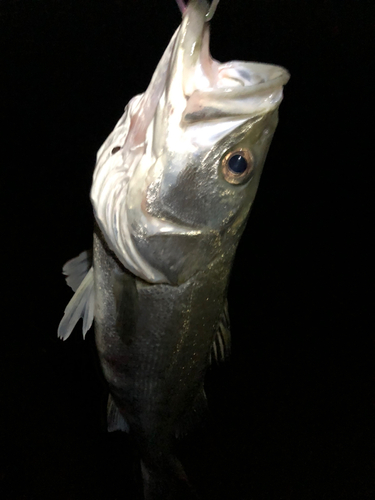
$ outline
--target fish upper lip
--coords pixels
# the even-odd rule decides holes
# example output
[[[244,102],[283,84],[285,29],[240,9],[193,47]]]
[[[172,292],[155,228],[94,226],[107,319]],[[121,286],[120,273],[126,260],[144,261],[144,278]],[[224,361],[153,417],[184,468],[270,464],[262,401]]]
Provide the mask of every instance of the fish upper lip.
[[[256,76],[262,77],[262,82],[247,85],[231,87],[215,88],[204,90],[201,92],[217,92],[218,94],[222,92],[235,94],[239,97],[246,97],[267,90],[271,90],[283,86],[288,82],[290,75],[286,69],[280,66],[253,62],[244,62],[240,61],[236,64],[241,64],[242,68],[249,69]]]
[[[182,91],[182,95],[186,105],[181,117],[183,122],[192,122],[216,118],[235,116],[253,116],[257,114],[263,114],[276,108],[282,99],[282,89],[290,77],[289,72],[281,66],[254,62],[234,61],[222,63],[212,58],[209,48],[209,26],[205,18],[204,5],[208,6],[207,2],[196,1],[189,4],[177,37],[173,55],[173,61],[171,73],[179,75],[177,86],[182,86],[175,95]]]
[[[199,89],[195,90],[193,94],[189,98],[194,94],[198,93],[203,96],[206,95],[211,97],[215,96],[227,99],[235,98],[242,99],[267,91],[271,91],[278,88],[282,88],[290,80],[290,74],[286,69],[281,66],[255,62],[235,61],[228,63],[220,64],[218,73],[227,67],[229,69],[240,67],[248,72],[248,82],[244,81],[243,85],[229,86],[219,86],[219,79],[215,85],[207,88]],[[256,77],[260,78],[260,82],[255,83],[251,83],[250,77]]]
[[[206,16],[209,5],[205,0],[190,1],[186,10],[177,40],[175,56],[177,61],[182,56],[183,68],[183,80],[188,79],[183,83],[202,93],[209,93],[216,92],[220,95],[235,93],[242,97],[266,90],[284,86],[290,78],[289,72],[281,66],[256,62],[234,61],[222,63],[212,58],[209,48],[210,40],[210,31]],[[231,86],[220,85],[221,81],[226,78],[231,71],[237,74],[235,80],[244,81],[243,86]],[[202,75],[211,83],[208,87],[204,80],[198,81]],[[261,79],[259,83],[252,83],[253,77]],[[194,74],[199,67],[198,75]],[[187,98],[190,92],[185,92]]]
[[[283,96],[283,87],[288,81],[290,77],[289,72],[284,67],[260,63],[235,61],[221,65],[223,69],[231,69],[238,74],[240,83],[236,85],[220,86],[219,78],[215,85],[208,88],[195,90],[188,99],[183,117],[183,121],[191,123],[201,121],[231,117],[243,117],[244,119],[267,113],[278,107]],[[217,73],[221,72],[219,66]]]

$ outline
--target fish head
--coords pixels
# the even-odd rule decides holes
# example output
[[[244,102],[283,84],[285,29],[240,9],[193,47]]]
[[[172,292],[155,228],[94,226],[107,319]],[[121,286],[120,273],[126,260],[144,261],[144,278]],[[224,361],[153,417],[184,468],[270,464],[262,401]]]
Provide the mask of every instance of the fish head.
[[[147,91],[130,102],[122,118],[99,152],[91,195],[96,218],[108,244],[126,268],[148,282],[180,284],[219,259],[232,260],[256,193],[267,152],[278,121],[277,110],[282,98],[283,86],[290,77],[285,69],[272,65],[234,61],[222,64],[211,57],[209,47],[208,3],[204,0],[191,0],[187,8],[181,25],[174,35],[155,72]]]

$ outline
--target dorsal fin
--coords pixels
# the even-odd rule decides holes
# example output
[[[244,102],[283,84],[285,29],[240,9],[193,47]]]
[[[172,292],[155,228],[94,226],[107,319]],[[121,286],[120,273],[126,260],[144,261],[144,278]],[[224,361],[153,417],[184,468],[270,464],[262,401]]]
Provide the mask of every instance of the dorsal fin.
[[[229,301],[225,300],[224,309],[220,317],[217,330],[212,347],[210,358],[210,363],[214,360],[218,363],[223,362],[230,353],[231,340],[230,327],[229,315],[228,306],[228,302]]]
[[[95,300],[93,271],[92,262],[92,253],[88,251],[81,253],[79,256],[67,262],[63,268],[63,273],[67,276],[66,281],[75,293],[65,309],[63,317],[58,328],[58,337],[65,341],[68,338],[80,318],[84,319],[82,328],[83,338],[91,326],[93,321],[94,315]]]

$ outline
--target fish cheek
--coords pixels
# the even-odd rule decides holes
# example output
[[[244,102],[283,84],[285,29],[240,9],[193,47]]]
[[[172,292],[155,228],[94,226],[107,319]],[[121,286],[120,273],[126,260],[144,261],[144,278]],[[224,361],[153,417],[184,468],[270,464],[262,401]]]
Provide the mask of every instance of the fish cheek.
[[[173,184],[168,182],[168,177],[164,175],[160,182],[158,196],[154,203],[148,207],[148,212],[152,215],[196,228],[207,226],[211,227],[216,225],[211,223],[215,217],[215,207],[219,201],[219,193],[217,193],[217,174],[215,168],[210,168],[202,162],[202,158],[191,158],[181,170],[177,176]]]
[[[212,230],[205,233],[196,232],[192,231],[185,234],[156,234],[145,239],[132,236],[140,252],[147,260],[149,264],[164,274],[172,285],[178,285],[188,280],[192,275],[208,266],[216,257],[221,252],[221,239],[218,232]]]
[[[138,299],[138,292],[136,286],[136,278],[126,271],[124,272],[115,272],[112,277],[112,284],[116,310],[116,329],[123,343],[130,346],[135,335],[139,306]]]

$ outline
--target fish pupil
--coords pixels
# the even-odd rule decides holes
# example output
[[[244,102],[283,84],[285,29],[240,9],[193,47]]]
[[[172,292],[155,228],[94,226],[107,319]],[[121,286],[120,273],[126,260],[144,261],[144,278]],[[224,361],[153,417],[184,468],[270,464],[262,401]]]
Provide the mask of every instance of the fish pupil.
[[[247,169],[248,163],[245,157],[239,154],[235,154],[229,159],[228,164],[229,169],[234,173],[239,174],[245,173],[246,169]]]

